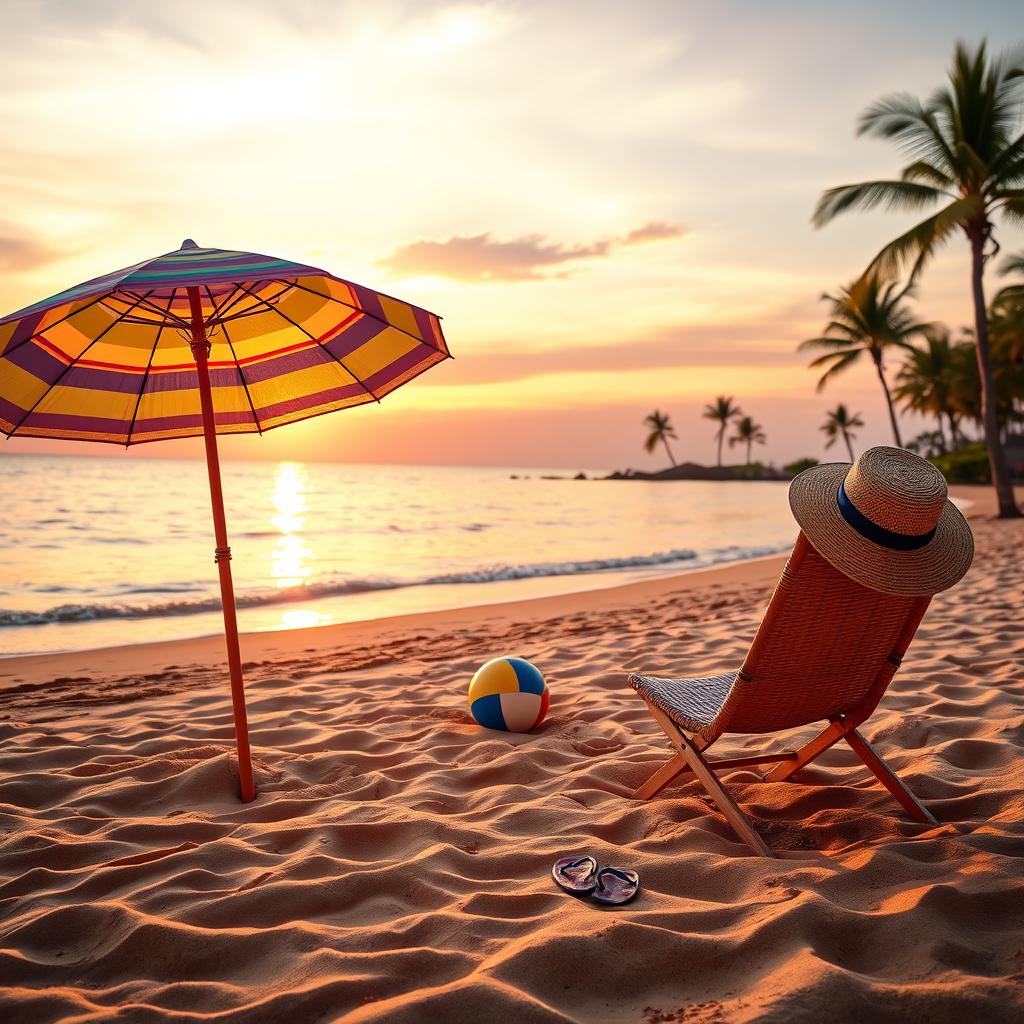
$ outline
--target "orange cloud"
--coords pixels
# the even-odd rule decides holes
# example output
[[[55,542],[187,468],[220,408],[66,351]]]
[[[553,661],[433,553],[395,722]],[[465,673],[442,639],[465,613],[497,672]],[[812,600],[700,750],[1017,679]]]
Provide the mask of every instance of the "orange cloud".
[[[660,221],[655,221],[643,225],[631,231],[621,240],[621,244],[627,245],[666,240],[681,237],[686,234],[686,229],[683,225]]]
[[[33,238],[24,235],[10,225],[0,223],[0,272],[15,272],[32,269],[50,262],[54,258],[54,254],[47,246]]]
[[[625,237],[600,239],[586,245],[569,246],[547,242],[544,236],[536,234],[505,241],[496,239],[489,233],[472,236],[455,236],[444,241],[420,240],[400,247],[379,263],[395,276],[439,276],[467,282],[536,280],[548,276],[544,271],[562,264],[581,260],[606,257],[615,247],[680,237],[686,232],[682,226],[661,222],[651,222],[631,231]]]

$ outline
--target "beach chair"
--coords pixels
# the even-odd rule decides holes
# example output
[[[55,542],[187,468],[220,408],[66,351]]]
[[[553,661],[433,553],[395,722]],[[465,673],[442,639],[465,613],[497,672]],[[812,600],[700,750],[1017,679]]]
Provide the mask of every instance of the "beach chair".
[[[702,784],[736,832],[758,855],[774,855],[720,781],[716,772],[775,762],[765,781],[785,780],[843,739],[915,822],[937,825],[937,821],[880,757],[857,729],[876,708],[896,672],[931,600],[929,596],[899,596],[870,589],[839,572],[817,552],[801,531],[740,670],[701,678],[669,679],[637,674],[628,677],[677,753],[634,792],[633,799],[648,800],[678,778],[689,781],[690,773]],[[820,721],[828,723],[822,732],[798,749],[711,760],[705,754],[722,734],[769,734],[797,728]]]

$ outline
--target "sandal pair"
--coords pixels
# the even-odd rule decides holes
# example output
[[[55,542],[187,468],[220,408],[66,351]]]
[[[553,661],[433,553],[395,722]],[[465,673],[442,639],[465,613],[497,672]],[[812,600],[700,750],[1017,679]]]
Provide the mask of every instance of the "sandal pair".
[[[614,867],[601,867],[593,856],[585,855],[575,855],[561,858],[553,865],[551,874],[556,884],[569,893],[582,896],[591,895],[596,902],[608,905],[619,905],[627,903],[635,897],[639,889],[639,878],[636,872]]]

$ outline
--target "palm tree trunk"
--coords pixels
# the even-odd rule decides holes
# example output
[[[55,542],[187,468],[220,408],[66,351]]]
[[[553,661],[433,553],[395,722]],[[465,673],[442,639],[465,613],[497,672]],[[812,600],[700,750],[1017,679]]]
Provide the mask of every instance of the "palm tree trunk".
[[[842,429],[842,435],[846,445],[851,463],[856,461],[850,437],[847,431]]]
[[[956,452],[960,446],[958,434],[958,429],[956,417],[952,412],[948,412],[947,415],[949,420],[949,424],[951,440],[951,450]]]
[[[987,313],[983,286],[985,229],[983,225],[975,225],[969,233],[972,255],[972,293],[974,302],[976,350],[981,388],[982,419],[992,481],[995,487],[999,518],[1019,518],[1021,513],[1016,504],[1000,436],[987,326]]]
[[[722,447],[724,439],[724,433],[727,425],[723,422],[717,434],[717,464],[720,468],[722,464]]]
[[[880,352],[872,350],[872,356],[878,377],[884,392],[893,433],[896,447],[903,448],[899,427],[891,394],[885,376]]]
[[[747,446],[746,465],[749,467],[751,464],[752,440],[747,440]]]
[[[948,451],[945,434],[944,426],[941,412],[936,414],[941,453],[944,454]]]
[[[665,447],[670,460],[673,467],[677,465],[669,445],[666,437],[663,434],[661,438]]]

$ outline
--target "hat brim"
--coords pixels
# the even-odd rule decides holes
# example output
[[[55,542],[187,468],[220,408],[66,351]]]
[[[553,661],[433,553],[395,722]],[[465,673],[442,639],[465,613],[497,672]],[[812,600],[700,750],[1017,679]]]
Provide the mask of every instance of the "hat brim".
[[[963,577],[971,565],[974,551],[973,535],[965,518],[947,498],[933,537],[926,545],[911,551],[894,550],[869,540],[856,531],[843,517],[837,501],[837,493],[850,468],[849,463],[832,463],[812,467],[795,477],[789,488],[790,507],[800,527],[818,553],[843,574],[869,588],[886,593],[909,596],[931,595],[951,587]]]

